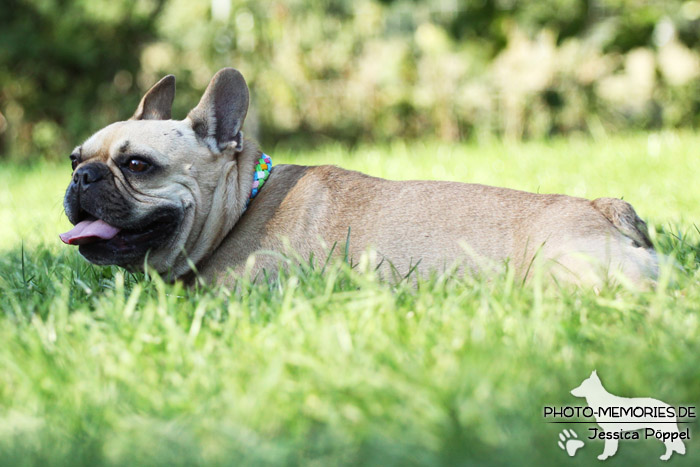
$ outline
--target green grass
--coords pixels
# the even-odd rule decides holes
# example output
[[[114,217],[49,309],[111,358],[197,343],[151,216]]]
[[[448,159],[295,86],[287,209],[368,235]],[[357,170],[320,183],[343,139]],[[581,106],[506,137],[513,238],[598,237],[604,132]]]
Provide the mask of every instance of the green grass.
[[[332,163],[392,179],[429,178],[480,182],[542,192],[561,192],[593,198],[603,195],[625,197],[652,226],[657,247],[680,263],[681,269],[665,268],[658,288],[646,293],[610,286],[599,292],[569,287],[559,288],[537,279],[524,285],[507,275],[490,280],[436,276],[413,285],[380,283],[369,267],[334,263],[323,273],[306,265],[292,265],[274,284],[241,284],[240,295],[216,288],[187,289],[113,268],[93,267],[58,241],[57,234],[68,227],[60,204],[70,171],[68,164],[0,167],[0,464],[205,464],[532,465],[590,465],[603,450],[603,441],[590,441],[571,459],[556,446],[558,432],[566,426],[586,437],[588,425],[557,425],[544,422],[543,405],[585,405],[568,393],[596,368],[608,390],[622,396],[652,396],[673,404],[700,405],[700,302],[699,235],[693,223],[700,217],[700,136],[687,133],[611,137],[604,140],[560,140],[513,145],[494,142],[484,146],[427,144],[361,147],[351,153],[337,146],[305,152],[269,150],[275,162]],[[611,465],[658,463],[664,446],[656,440],[622,441],[617,455],[605,462]],[[700,424],[694,422],[686,456],[673,455],[673,465],[697,465],[700,460]]]

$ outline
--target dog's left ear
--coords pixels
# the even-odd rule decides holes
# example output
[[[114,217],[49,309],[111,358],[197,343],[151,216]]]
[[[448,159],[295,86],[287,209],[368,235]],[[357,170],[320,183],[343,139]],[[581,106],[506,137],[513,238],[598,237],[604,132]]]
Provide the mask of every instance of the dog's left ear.
[[[175,76],[169,75],[162,79],[148,90],[140,102],[136,111],[130,120],[169,120],[171,117],[171,111],[175,93]]]
[[[249,104],[249,94],[247,85],[241,73],[232,68],[224,68],[215,74],[197,106],[189,112],[188,117],[191,121],[193,129],[198,136],[207,142],[210,148],[214,142],[217,149],[222,150],[233,145],[240,151],[241,137],[240,131],[246,116]]]

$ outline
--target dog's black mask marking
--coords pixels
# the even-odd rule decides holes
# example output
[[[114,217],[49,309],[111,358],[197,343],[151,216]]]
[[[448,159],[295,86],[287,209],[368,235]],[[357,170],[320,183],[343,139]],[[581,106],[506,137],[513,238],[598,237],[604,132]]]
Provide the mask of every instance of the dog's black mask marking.
[[[64,202],[65,211],[71,223],[75,225],[84,220],[91,218],[96,218],[122,230],[111,240],[99,240],[78,246],[80,253],[90,262],[101,265],[117,265],[128,268],[141,266],[148,251],[163,245],[170,237],[176,233],[184,215],[182,208],[175,206],[161,206],[145,215],[139,214],[131,202],[122,195],[115,185],[114,173],[102,162],[93,162],[84,165],[75,171],[73,178],[66,191]]]
[[[75,225],[89,216],[95,217],[115,226],[124,228],[131,217],[133,209],[129,203],[121,194],[115,185],[114,176],[106,164],[99,162],[92,162],[81,167],[74,172],[72,180],[67,189],[64,200],[65,211],[70,221]]]

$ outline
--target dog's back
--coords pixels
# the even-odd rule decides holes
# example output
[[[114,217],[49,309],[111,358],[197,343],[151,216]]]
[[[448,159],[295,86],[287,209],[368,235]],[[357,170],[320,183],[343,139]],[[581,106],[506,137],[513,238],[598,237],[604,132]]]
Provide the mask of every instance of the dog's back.
[[[581,282],[596,282],[611,269],[620,271],[635,282],[655,275],[656,267],[655,253],[646,233],[646,227],[630,205],[622,200],[603,198],[594,201],[562,195],[538,194],[484,185],[434,181],[388,181],[341,169],[326,166],[312,169],[321,183],[319,189],[332,199],[330,223],[325,223],[324,237],[344,239],[350,226],[351,232],[350,250],[358,256],[362,249],[371,246],[403,273],[420,260],[419,270],[442,269],[456,261],[464,262],[472,270],[498,269],[508,260],[522,276],[532,272],[533,261],[540,254],[554,274]]]

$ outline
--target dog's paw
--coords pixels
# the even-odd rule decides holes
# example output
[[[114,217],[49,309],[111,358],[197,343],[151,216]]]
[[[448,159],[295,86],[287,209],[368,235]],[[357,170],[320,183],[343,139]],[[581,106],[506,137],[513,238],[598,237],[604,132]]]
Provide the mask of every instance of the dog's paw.
[[[573,457],[580,448],[584,446],[584,442],[578,439],[577,434],[573,430],[567,429],[563,429],[559,435],[560,441],[558,441],[558,445],[562,450],[566,451],[569,456]]]

